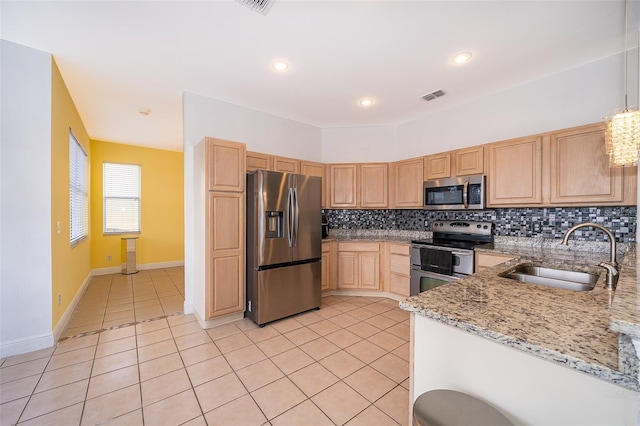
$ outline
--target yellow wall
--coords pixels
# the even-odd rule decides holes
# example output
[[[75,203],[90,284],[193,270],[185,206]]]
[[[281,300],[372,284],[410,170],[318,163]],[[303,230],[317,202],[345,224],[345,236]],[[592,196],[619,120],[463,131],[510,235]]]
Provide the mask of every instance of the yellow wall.
[[[88,156],[89,166],[91,158],[89,137],[86,131],[56,64],[52,59],[51,157],[52,164],[51,189],[51,198],[52,268],[52,330],[56,327],[65,311],[91,272],[90,257],[90,237],[74,246],[70,247],[69,175],[69,129],[71,129]],[[61,294],[61,305],[57,303],[58,294]],[[57,232],[58,222],[60,223],[60,233]]]
[[[100,141],[91,140],[91,214],[90,218],[91,234],[91,266],[94,270],[98,268],[121,267],[121,235],[103,235],[103,162],[141,164],[141,232],[137,241],[138,265],[177,261],[184,261],[184,181],[183,153]],[[111,261],[106,260],[111,255]]]

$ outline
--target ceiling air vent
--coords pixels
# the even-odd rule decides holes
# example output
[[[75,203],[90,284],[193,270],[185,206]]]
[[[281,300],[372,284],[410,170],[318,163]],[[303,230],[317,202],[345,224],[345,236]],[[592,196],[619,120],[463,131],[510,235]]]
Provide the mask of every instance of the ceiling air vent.
[[[236,0],[237,2],[242,4],[250,9],[263,15],[266,15],[273,4],[274,0]]]
[[[445,93],[444,91],[440,89],[422,96],[422,98],[426,101],[430,101],[445,95]]]

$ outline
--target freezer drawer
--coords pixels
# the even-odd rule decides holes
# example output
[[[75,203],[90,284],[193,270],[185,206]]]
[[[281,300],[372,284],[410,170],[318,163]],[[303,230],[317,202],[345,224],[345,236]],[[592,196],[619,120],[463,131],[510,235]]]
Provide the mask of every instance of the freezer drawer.
[[[256,324],[260,325],[305,311],[320,307],[321,301],[321,264],[319,260],[315,262],[258,271],[253,271],[253,276],[248,281],[247,295],[248,297],[247,316],[253,320]]]

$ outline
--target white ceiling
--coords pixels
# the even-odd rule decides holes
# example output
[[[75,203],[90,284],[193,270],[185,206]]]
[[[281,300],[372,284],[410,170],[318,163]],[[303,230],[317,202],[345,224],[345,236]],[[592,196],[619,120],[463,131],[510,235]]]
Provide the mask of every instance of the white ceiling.
[[[233,1],[44,1],[1,1],[1,38],[53,54],[91,138],[182,151],[182,94],[183,90],[322,128],[395,125],[499,91],[553,74],[620,52],[623,48],[624,3],[620,0],[524,1],[276,1],[265,17]],[[471,62],[462,66],[451,63],[451,56],[464,50],[474,53]],[[276,74],[269,65],[275,58],[289,61],[291,68],[286,74]],[[420,96],[441,88],[448,94],[427,104]],[[377,102],[367,110],[356,103],[362,97],[373,97]],[[143,117],[137,110],[149,108],[152,114]]]

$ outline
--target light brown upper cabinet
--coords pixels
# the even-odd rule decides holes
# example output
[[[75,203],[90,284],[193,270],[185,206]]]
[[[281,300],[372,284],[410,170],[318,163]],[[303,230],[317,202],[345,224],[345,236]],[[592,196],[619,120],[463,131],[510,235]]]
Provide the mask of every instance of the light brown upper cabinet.
[[[623,168],[610,168],[604,137],[605,124],[596,124],[571,129],[550,135],[550,203],[559,205],[586,204],[621,204],[624,200],[624,188]]]
[[[329,195],[331,208],[388,208],[388,163],[372,163],[370,164],[331,164],[327,166],[329,177],[328,185],[330,186]]]
[[[330,198],[329,203],[331,208],[357,208],[357,164],[330,164],[328,167],[329,172]]]
[[[245,181],[245,157],[246,151],[245,144],[206,137],[205,153],[207,160],[207,188],[211,191],[238,192],[244,191]]]
[[[392,184],[391,188],[393,202],[391,203],[391,208],[423,208],[423,199],[424,157],[412,159],[391,163],[391,180]]]
[[[461,176],[483,174],[484,172],[484,146],[477,146],[455,151],[455,176]]]
[[[457,176],[463,176],[480,174],[484,174],[484,146],[475,146],[473,147],[425,156],[424,159],[424,180],[451,178]]]
[[[324,208],[329,208],[327,200],[327,180],[325,174],[325,165],[321,163],[302,160],[300,162],[300,173],[304,175],[322,177],[322,184],[321,207]]]
[[[300,160],[300,174],[310,176],[324,177],[324,166],[322,163],[314,162],[304,160]]]
[[[246,171],[248,172],[256,170],[272,170],[272,159],[271,155],[254,152],[247,151],[246,156]]]
[[[424,180],[439,179],[448,178],[452,177],[451,169],[452,153],[450,152],[441,153],[435,154],[424,157]]]
[[[296,159],[276,156],[272,156],[273,163],[272,170],[281,172],[292,173],[296,174],[300,173],[300,161]]]
[[[487,207],[533,205],[542,203],[542,136],[536,136],[488,144],[488,163],[487,184],[488,188]]]
[[[388,208],[388,163],[380,163],[378,164],[362,164],[358,166],[360,171],[360,194],[359,205],[363,208]]]

